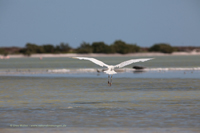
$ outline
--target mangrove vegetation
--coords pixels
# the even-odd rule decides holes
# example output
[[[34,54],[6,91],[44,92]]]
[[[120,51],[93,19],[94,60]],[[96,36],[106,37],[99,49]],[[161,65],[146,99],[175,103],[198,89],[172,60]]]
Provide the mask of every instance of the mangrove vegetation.
[[[93,53],[102,53],[109,54],[114,53],[125,54],[141,52],[160,52],[170,54],[175,51],[185,51],[195,49],[200,49],[200,47],[172,47],[170,44],[166,43],[159,43],[155,44],[150,47],[141,47],[136,44],[130,44],[125,42],[121,40],[116,40],[111,44],[109,45],[103,42],[95,42],[91,43],[91,44],[86,42],[82,42],[79,47],[75,48],[71,47],[68,43],[61,43],[58,45],[49,44],[39,45],[32,43],[27,43],[24,48],[12,47],[4,47],[0,48],[0,54],[4,56],[6,56],[9,54],[23,54],[27,56],[29,56],[32,54],[36,54],[49,53],[53,54],[66,53],[78,53],[82,54]]]

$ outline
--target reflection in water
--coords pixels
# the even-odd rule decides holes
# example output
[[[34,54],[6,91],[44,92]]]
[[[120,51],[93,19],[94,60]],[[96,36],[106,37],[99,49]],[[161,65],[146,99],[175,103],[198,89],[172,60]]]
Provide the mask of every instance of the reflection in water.
[[[147,72],[144,70],[134,70],[133,73],[136,74]]]

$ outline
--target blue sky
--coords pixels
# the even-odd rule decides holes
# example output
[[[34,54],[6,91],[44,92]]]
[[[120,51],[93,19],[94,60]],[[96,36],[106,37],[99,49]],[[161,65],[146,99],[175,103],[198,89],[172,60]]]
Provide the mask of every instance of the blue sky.
[[[128,43],[135,43],[140,46],[145,47],[149,47],[156,43],[162,43],[160,42],[168,43],[174,46],[200,46],[200,0],[0,0],[0,47],[9,46],[15,46],[24,47],[27,42],[34,43],[39,45],[48,44],[58,45],[62,42],[66,43],[75,48],[79,46],[84,41],[89,43],[102,41],[107,44],[111,44],[116,40],[122,40]]]

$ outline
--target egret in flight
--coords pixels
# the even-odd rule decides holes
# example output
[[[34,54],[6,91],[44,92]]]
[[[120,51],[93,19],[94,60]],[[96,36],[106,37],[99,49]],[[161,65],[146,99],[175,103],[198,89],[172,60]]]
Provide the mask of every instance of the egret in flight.
[[[134,59],[128,60],[116,65],[108,65],[101,61],[94,58],[84,57],[71,57],[73,58],[83,60],[88,60],[102,67],[104,67],[104,66],[108,68],[108,70],[104,71],[107,75],[108,73],[108,85],[110,85],[111,87],[112,81],[112,76],[113,74],[117,74],[118,73],[113,70],[116,68],[121,68],[128,65],[133,64],[131,63],[142,62],[147,61],[153,59],[153,58],[136,59]]]

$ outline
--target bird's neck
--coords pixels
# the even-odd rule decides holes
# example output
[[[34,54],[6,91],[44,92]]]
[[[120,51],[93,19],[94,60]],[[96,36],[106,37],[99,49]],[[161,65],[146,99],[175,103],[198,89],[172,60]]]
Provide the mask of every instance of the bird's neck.
[[[108,70],[113,71],[114,70],[114,66],[110,66],[109,65]]]

